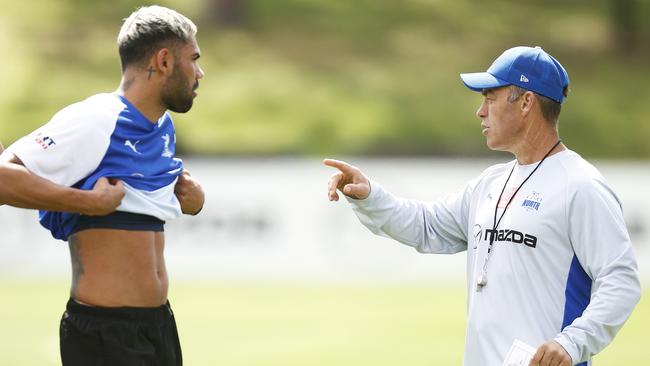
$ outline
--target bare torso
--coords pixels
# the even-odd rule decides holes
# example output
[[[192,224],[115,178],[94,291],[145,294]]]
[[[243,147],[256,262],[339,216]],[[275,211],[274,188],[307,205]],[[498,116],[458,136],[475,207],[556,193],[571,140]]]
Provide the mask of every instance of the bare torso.
[[[127,306],[134,307],[153,307],[162,305],[167,301],[168,281],[164,258],[164,232],[132,231],[109,229],[88,229],[76,233],[70,236],[69,243],[72,266],[72,277],[71,294],[72,298],[82,303],[94,306],[111,307]]]

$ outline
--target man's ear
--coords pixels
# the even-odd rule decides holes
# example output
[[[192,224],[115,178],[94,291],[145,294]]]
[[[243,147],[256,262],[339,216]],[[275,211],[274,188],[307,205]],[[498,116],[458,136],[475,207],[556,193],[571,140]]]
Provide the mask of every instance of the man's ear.
[[[530,91],[527,91],[521,96],[520,101],[520,105],[521,111],[524,116],[528,114],[532,109],[535,103],[536,103],[536,99],[534,93]]]
[[[166,48],[162,48],[156,52],[152,57],[153,64],[156,71],[161,73],[165,76],[171,75],[174,65],[174,56],[170,49]]]

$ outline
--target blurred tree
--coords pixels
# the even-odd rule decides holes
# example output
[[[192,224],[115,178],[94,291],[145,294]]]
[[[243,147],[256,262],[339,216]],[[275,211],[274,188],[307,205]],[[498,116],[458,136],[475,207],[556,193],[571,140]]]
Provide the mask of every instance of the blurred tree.
[[[638,50],[639,31],[640,32],[638,19],[639,7],[637,0],[610,0],[613,25],[615,47],[616,47],[621,51],[629,52]]]
[[[225,26],[235,27],[240,26],[246,21],[247,15],[245,0],[210,0],[208,5],[209,7],[209,21],[214,24]]]

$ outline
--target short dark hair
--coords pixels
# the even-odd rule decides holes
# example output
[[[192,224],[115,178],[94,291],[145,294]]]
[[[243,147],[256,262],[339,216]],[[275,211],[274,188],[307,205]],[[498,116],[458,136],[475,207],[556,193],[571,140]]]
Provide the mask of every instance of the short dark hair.
[[[542,114],[546,120],[554,124],[558,123],[561,110],[561,103],[539,94],[532,92],[540,103],[540,107]],[[519,87],[515,85],[509,85],[509,90],[508,101],[513,102],[519,99],[523,94],[529,90]],[[568,86],[563,89],[563,94],[565,98],[568,96]]]
[[[171,9],[159,6],[140,7],[125,19],[117,38],[118,48],[123,72],[128,65],[141,63],[159,49],[166,46],[172,47],[177,45],[186,43],[196,35],[197,30],[196,26],[190,19]]]

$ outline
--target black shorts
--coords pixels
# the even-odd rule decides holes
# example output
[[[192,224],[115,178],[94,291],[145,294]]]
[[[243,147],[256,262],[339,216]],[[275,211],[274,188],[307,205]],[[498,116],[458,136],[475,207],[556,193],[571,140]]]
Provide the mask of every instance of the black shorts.
[[[70,299],[68,302],[60,324],[60,346],[62,365],[68,366],[182,366],[182,355],[175,320],[169,303],[159,307],[147,308],[126,307],[112,308],[85,306]]]

